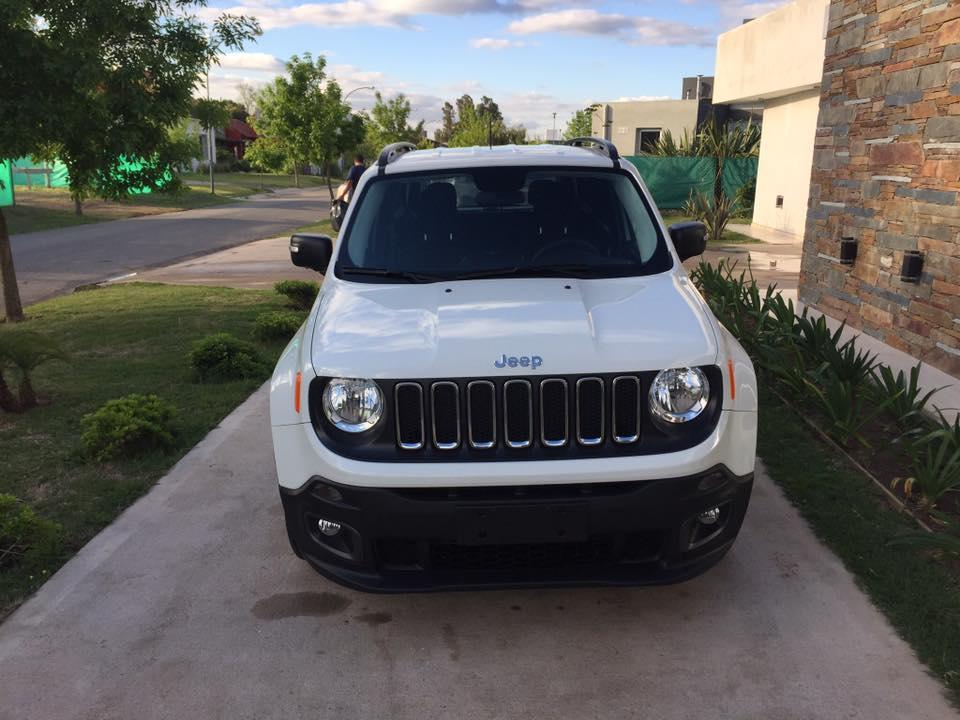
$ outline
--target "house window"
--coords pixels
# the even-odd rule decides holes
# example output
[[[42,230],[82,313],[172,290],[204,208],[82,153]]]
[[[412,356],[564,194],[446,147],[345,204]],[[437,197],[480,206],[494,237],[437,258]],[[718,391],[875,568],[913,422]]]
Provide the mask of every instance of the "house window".
[[[636,133],[635,150],[635,154],[639,154],[649,152],[660,138],[661,128],[637,128]]]

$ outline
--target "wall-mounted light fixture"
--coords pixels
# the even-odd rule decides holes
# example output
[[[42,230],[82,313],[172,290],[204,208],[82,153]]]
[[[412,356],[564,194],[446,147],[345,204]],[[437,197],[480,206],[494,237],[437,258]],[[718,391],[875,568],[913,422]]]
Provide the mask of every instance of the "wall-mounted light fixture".
[[[908,250],[904,252],[903,263],[901,271],[901,281],[915,283],[919,281],[922,273],[923,261],[923,256],[920,251],[912,250]]]
[[[781,195],[777,195],[775,201],[775,207],[778,209],[782,209],[784,204],[784,197]]]
[[[853,265],[857,257],[858,247],[858,242],[856,238],[852,237],[842,237],[840,243],[840,263],[844,265]]]

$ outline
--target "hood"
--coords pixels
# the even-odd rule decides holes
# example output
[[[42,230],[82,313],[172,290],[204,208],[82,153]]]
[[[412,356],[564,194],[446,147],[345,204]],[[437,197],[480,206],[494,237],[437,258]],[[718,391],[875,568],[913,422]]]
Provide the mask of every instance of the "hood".
[[[718,347],[712,316],[686,276],[670,272],[646,277],[580,280],[547,278],[475,280],[424,284],[363,284],[343,282],[332,276],[325,282],[312,337],[312,362],[318,375],[393,379],[511,375],[577,374],[638,371],[715,363]]]

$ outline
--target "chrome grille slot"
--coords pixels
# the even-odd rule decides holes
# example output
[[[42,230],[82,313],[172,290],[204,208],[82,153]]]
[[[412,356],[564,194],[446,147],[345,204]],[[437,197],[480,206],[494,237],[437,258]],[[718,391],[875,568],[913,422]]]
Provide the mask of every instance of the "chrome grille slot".
[[[434,382],[431,388],[432,427],[433,442],[435,447],[441,450],[453,450],[460,446],[460,409],[459,388],[456,383],[448,381]]]
[[[566,380],[559,378],[544,379],[540,384],[540,438],[543,445],[547,447],[562,447],[568,442],[569,427],[568,388]]]
[[[493,382],[485,380],[471,381],[467,387],[468,442],[473,449],[490,449],[495,446],[497,433],[496,402],[496,390]]]
[[[576,386],[576,413],[577,439],[580,444],[586,446],[593,446],[601,444],[604,439],[604,381],[596,376],[578,379]]]
[[[529,380],[514,379],[506,381],[503,386],[504,402],[504,436],[506,445],[511,448],[526,448],[531,446],[533,437],[533,422],[532,389]]]
[[[402,450],[419,450],[424,447],[425,437],[423,402],[423,391],[420,384],[411,382],[400,382],[395,387],[395,398],[397,443]]]
[[[636,442],[640,436],[641,409],[640,402],[641,392],[639,379],[634,376],[621,376],[615,378],[612,383],[612,433],[613,439],[616,443],[627,444]]]

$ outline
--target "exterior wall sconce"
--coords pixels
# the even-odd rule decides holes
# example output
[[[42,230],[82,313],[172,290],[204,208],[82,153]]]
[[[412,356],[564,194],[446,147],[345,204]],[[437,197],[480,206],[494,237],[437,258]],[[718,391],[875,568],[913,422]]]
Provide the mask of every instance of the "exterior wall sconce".
[[[856,238],[850,237],[842,237],[840,244],[840,263],[843,265],[853,265],[857,257],[858,247],[858,242]]]
[[[923,256],[920,251],[912,250],[904,251],[903,265],[901,271],[901,280],[904,282],[917,283],[921,277],[923,264]]]

